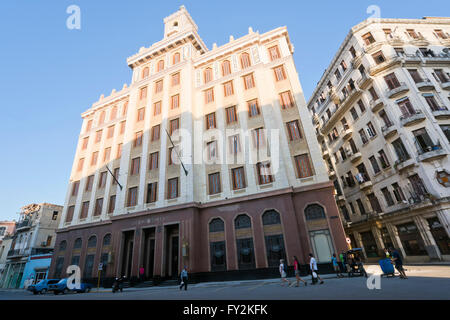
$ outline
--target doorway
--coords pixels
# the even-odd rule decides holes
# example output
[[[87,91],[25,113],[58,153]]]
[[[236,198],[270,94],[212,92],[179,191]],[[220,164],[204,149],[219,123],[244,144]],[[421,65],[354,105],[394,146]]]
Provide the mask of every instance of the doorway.
[[[150,228],[148,229],[144,229],[143,232],[144,233],[143,252],[142,262],[141,264],[144,268],[144,279],[146,280],[150,278],[153,278],[154,266],[155,241],[155,228]]]
[[[134,231],[127,231],[122,233],[122,259],[121,268],[119,276],[125,276],[129,279],[131,277],[132,263],[133,254],[134,240]]]
[[[169,278],[174,278],[174,279],[178,278],[179,268],[179,228],[178,223],[177,225],[165,226],[165,249],[164,253],[165,259],[164,258],[165,264],[164,270],[165,272],[165,276]]]

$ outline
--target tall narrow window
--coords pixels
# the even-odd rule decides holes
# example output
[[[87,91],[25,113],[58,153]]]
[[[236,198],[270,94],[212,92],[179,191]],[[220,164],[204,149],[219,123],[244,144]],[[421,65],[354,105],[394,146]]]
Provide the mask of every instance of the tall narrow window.
[[[92,128],[93,120],[91,119],[92,120],[88,120],[86,127],[86,128],[85,132],[89,132]]]
[[[129,101],[125,102],[122,108],[122,116],[126,116],[128,108],[128,102]]]
[[[205,116],[206,122],[206,130],[214,128],[216,128],[215,113],[212,113]]]
[[[173,178],[168,180],[168,199],[174,199],[178,197],[178,176],[177,178]]]
[[[232,154],[236,154],[240,152],[241,151],[240,146],[239,135],[229,136],[230,152]]]
[[[287,127],[289,135],[290,141],[292,141],[297,140],[302,138],[299,127],[298,119],[287,123]]]
[[[285,71],[283,66],[282,65],[273,69],[274,71],[276,81],[286,80],[286,76]]]
[[[135,133],[134,143],[134,147],[138,147],[142,145],[142,142],[143,132],[141,131]]]
[[[153,126],[151,130],[151,141],[155,141],[159,140],[160,132],[160,125],[155,125],[157,126]]]
[[[209,194],[211,195],[220,193],[221,191],[220,176],[220,172],[216,172],[218,173],[213,173],[208,175],[209,190]]]
[[[72,191],[71,195],[73,196],[77,196],[79,188],[80,182],[81,181],[75,181],[74,183],[73,181]]]
[[[101,141],[102,135],[102,130],[100,130],[96,132],[95,142],[97,143]]]
[[[94,216],[98,216],[101,215],[103,204],[103,198],[98,198],[100,199],[96,199],[94,211]]]
[[[80,219],[85,219],[87,217],[89,209],[89,201],[85,201],[87,202],[83,202],[82,205],[80,216]]]
[[[305,178],[311,176],[312,176],[312,168],[310,162],[309,155],[307,154],[303,154],[301,155],[295,156],[295,160],[297,169],[298,178]]]
[[[229,61],[227,60],[226,60],[222,62],[222,75],[225,76],[231,74],[231,65]]]
[[[72,221],[74,213],[75,207],[76,206],[70,206],[68,209],[66,216],[65,222],[68,223]]]
[[[149,170],[154,170],[158,168],[159,158],[159,152],[153,152],[155,153],[151,153],[149,159]]]
[[[173,56],[172,63],[174,65],[180,62],[180,53],[176,52]]]
[[[132,158],[131,165],[130,173],[131,175],[135,175],[139,174],[140,164],[140,157],[138,157],[133,159]]]
[[[140,100],[146,99],[147,97],[147,87],[144,87],[140,89],[140,94],[139,96]]]
[[[155,93],[157,93],[162,92],[163,88],[163,80],[158,80],[160,81],[156,81],[155,84]]]
[[[218,158],[217,150],[217,141],[212,141],[207,143],[207,152],[208,160],[214,160]]]
[[[159,72],[163,70],[164,68],[164,60],[159,60],[157,64],[157,72]]]
[[[159,102],[155,102],[154,105],[154,116],[159,115],[161,112],[161,101],[157,101]]]
[[[136,206],[137,202],[137,197],[138,187],[131,187],[133,188],[129,188],[128,193],[127,203],[127,207],[131,207]]]
[[[227,124],[229,124],[237,121],[237,118],[236,107],[234,106],[230,107],[229,106],[226,110],[227,120]]]
[[[113,125],[109,127],[108,128],[107,135],[107,139],[108,139],[112,138],[114,134],[114,130],[115,126]]]
[[[110,214],[112,214],[113,213],[115,209],[116,195],[111,195],[109,200],[108,209],[107,213]]]
[[[122,153],[122,144],[118,144],[117,150],[116,159],[120,158]]]
[[[142,70],[142,77],[140,78],[144,79],[148,77],[149,75],[149,69],[150,68],[146,67]]]
[[[252,88],[255,87],[254,78],[253,79],[253,74],[250,74],[243,77],[244,81],[244,88],[247,90]]]
[[[210,68],[206,68],[204,71],[204,83],[207,83],[213,80],[213,78],[212,69]]]
[[[242,53],[241,56],[240,61],[241,59],[241,68],[243,69],[247,68],[251,66],[250,57],[248,53]]]
[[[157,201],[157,182],[153,182],[155,183],[149,183],[147,186],[147,196],[146,203],[152,203]]]
[[[100,115],[98,125],[102,125],[104,123],[106,115],[105,111],[102,111]]]
[[[179,128],[179,119],[177,118],[178,119],[174,119],[170,121],[170,132],[169,132],[171,136],[175,131],[177,131]]]
[[[126,131],[125,130],[126,121],[122,121],[120,124],[120,134],[122,134]]]
[[[178,94],[171,97],[171,109],[175,109],[179,108],[179,96]]]
[[[205,102],[206,104],[210,103],[214,101],[214,92],[213,88],[211,88],[204,91],[205,98]]]
[[[171,81],[172,86],[176,86],[180,84],[180,73],[178,73],[180,72],[176,73],[171,76],[172,82]]]
[[[138,111],[137,118],[137,122],[143,121],[145,117],[145,108],[140,108]]]
[[[103,172],[101,172],[100,175],[98,184],[98,188],[100,189],[105,187],[106,186],[107,172],[105,171]]]
[[[280,102],[282,109],[290,108],[294,106],[294,104],[291,93],[290,91],[287,91],[280,94]]]
[[[82,145],[82,150],[88,149],[87,148],[89,140],[89,137],[85,137],[83,140]]]
[[[253,130],[253,141],[254,147],[258,149],[259,148],[264,147],[265,143],[265,139],[264,128],[257,128]]]
[[[279,51],[278,46],[273,46],[269,48],[269,54],[271,61],[273,61],[280,58],[281,56]]]
[[[256,116],[260,114],[260,112],[257,99],[255,99],[247,102],[249,114],[250,117]]]
[[[271,172],[270,163],[271,162],[260,162],[259,164],[258,162],[256,166],[257,170],[258,180],[260,185],[267,184],[273,182],[273,176]]]
[[[230,81],[228,82],[227,82],[223,84],[224,90],[224,96],[226,97],[234,94],[233,83],[234,82]]]
[[[236,168],[232,169],[232,174],[233,190],[241,189],[246,187],[245,177],[244,174],[244,168],[242,167],[238,167],[240,168]]]
[[[98,156],[99,152],[97,152],[99,151],[95,152],[92,154],[91,161],[91,166],[93,166],[97,164]]]

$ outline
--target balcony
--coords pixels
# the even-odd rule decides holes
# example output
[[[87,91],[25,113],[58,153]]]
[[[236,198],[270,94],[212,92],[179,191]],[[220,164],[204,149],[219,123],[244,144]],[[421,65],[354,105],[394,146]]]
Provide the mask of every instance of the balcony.
[[[344,108],[349,105],[353,103],[357,98],[358,97],[362,94],[362,90],[359,90],[361,89],[354,87],[348,94],[348,95],[343,97],[340,102],[341,103],[341,107]]]
[[[446,90],[450,90],[450,80],[445,81],[447,82],[441,82],[441,85],[442,89]]]
[[[429,42],[423,35],[419,34],[415,37],[411,37],[410,35],[410,43],[414,45],[414,46],[421,47],[427,47],[429,44]]]
[[[424,64],[429,65],[435,65],[450,64],[450,55],[446,54],[442,54],[440,55],[433,55],[435,56],[430,55],[423,57]]]
[[[381,72],[397,65],[401,64],[402,60],[398,55],[394,55],[389,57],[385,61],[379,64],[371,66],[369,70],[370,76],[374,76]]]
[[[365,89],[373,82],[373,78],[370,76],[366,75],[366,73],[363,73],[362,76],[357,82],[358,87],[364,90]]]
[[[353,130],[351,128],[347,128],[342,131],[342,136],[344,140],[345,140],[351,137]]]
[[[401,171],[405,169],[415,165],[415,160],[411,158],[407,159],[400,159],[395,162],[394,167],[395,168],[399,171]]]
[[[383,127],[382,128],[382,132],[385,139],[389,138],[393,136],[397,133],[397,129],[396,126],[391,123]]]
[[[418,123],[424,120],[425,120],[425,116],[422,111],[418,110],[414,110],[414,113],[410,113],[402,115],[400,118],[400,122],[402,126],[410,126]]]
[[[390,34],[391,35],[386,35],[387,42],[392,46],[396,47],[400,47],[404,45],[404,40],[400,37],[396,35]]]
[[[368,189],[372,187],[372,183],[369,179],[368,181],[365,181],[361,183],[360,183],[359,187],[360,185],[360,190],[362,191]]]
[[[359,160],[359,158],[360,160],[362,156],[361,152],[358,151],[358,152],[352,154],[351,158],[350,156],[350,161],[353,163]]]
[[[368,54],[370,54],[382,48],[383,42],[379,42],[377,41],[372,43],[368,45],[365,45],[364,47],[364,51]]]
[[[336,195],[335,199],[337,203],[344,203],[345,201],[345,196],[343,195]]]
[[[323,151],[322,154],[324,159],[328,159],[330,156],[329,151],[327,150]]]
[[[361,65],[363,54],[359,52],[358,52],[356,56],[357,57],[354,57],[352,61],[352,65],[354,69],[359,69],[357,68]]]
[[[18,258],[24,256],[29,255],[31,251],[30,248],[24,248],[20,249],[13,249],[8,251],[7,257],[10,258]]]
[[[443,157],[447,156],[447,152],[443,149],[440,143],[438,141],[438,144],[430,146],[428,146],[425,148],[419,148],[418,154],[419,152],[418,160],[423,162],[435,160]]]
[[[407,66],[410,65],[417,65],[422,63],[422,60],[420,56],[412,54],[403,54],[402,56],[402,60],[403,64]]]
[[[370,105],[371,111],[375,113],[376,112],[382,108],[384,104],[380,97],[376,100],[372,100],[370,101]]]
[[[426,79],[424,79],[419,82],[416,83],[416,85],[419,91],[426,91],[434,89],[434,85],[433,84],[430,80]]]
[[[433,116],[437,119],[446,119],[450,118],[450,110],[444,109],[446,108],[442,108],[437,110],[432,110],[432,112]]]
[[[395,88],[386,90],[386,94],[390,99],[395,98],[409,91],[409,87],[403,82],[400,82],[400,85]]]
[[[31,219],[26,219],[22,221],[18,223],[17,223],[16,227],[16,231],[22,231],[30,228],[32,224]]]

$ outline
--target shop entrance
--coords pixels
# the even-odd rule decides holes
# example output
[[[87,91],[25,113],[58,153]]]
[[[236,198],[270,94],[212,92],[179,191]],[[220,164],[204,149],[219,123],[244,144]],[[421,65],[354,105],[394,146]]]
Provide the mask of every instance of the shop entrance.
[[[178,224],[176,225],[165,226],[165,242],[164,249],[165,247],[164,254],[165,257],[164,262],[164,268],[165,276],[171,278],[178,278],[179,268],[179,228]]]

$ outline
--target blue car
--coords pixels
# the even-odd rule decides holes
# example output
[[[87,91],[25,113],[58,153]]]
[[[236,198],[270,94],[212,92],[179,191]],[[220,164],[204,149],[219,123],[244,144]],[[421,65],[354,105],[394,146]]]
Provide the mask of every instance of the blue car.
[[[59,279],[45,279],[43,280],[42,280],[36,284],[28,286],[27,290],[31,292],[36,295],[39,294],[45,294],[49,290],[48,286],[54,284],[58,283],[61,280]]]
[[[65,294],[71,292],[82,293],[89,292],[93,286],[91,284],[87,283],[80,283],[80,288],[78,289],[69,289],[67,286],[67,278],[63,278],[65,279],[62,279],[58,282],[54,284],[49,285],[48,291],[53,291],[54,294],[57,295],[60,293]]]

